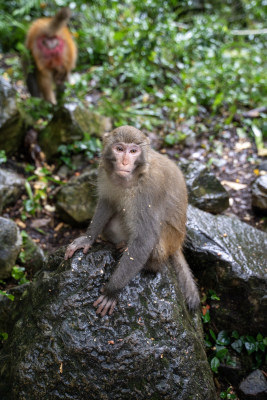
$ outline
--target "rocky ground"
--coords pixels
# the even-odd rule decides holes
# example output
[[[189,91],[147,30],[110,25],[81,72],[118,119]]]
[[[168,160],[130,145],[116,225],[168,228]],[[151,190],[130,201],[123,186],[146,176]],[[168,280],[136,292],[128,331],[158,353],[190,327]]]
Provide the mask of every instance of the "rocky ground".
[[[195,138],[190,145],[184,144],[175,145],[172,147],[167,147],[161,139],[159,135],[153,135],[152,143],[157,150],[163,153],[167,153],[170,157],[177,160],[177,156],[182,159],[192,160],[196,160],[206,165],[210,165],[210,169],[215,173],[217,177],[223,184],[230,196],[230,206],[224,213],[227,215],[235,215],[241,220],[261,230],[266,230],[266,218],[251,207],[251,187],[253,182],[259,173],[259,166],[264,162],[257,154],[257,148],[252,138],[240,138],[235,129],[223,131],[219,139],[211,142],[209,138],[210,132],[208,132],[199,138]],[[44,208],[33,217],[28,219],[24,222],[21,219],[22,202],[23,196],[15,205],[4,210],[3,217],[9,217],[16,221],[21,228],[26,230],[31,237],[46,251],[51,251],[63,245],[67,244],[83,232],[86,226],[78,226],[74,227],[62,222],[58,215],[54,212],[53,208]]]

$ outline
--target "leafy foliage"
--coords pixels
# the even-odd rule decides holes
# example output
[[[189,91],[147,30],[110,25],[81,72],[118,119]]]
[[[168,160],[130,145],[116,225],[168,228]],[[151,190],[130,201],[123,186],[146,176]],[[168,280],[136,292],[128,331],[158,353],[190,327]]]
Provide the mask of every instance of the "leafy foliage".
[[[23,200],[24,209],[22,213],[22,220],[26,220],[28,216],[36,216],[41,209],[41,208],[45,206],[48,198],[48,194],[52,191],[52,187],[48,185],[52,182],[52,186],[64,184],[58,177],[53,177],[51,170],[45,167],[35,169],[33,174],[28,177],[25,183],[25,187],[26,191],[28,197]],[[28,171],[32,171],[32,166],[29,166]]]
[[[211,369],[216,373],[218,372],[218,368],[222,362],[229,364],[235,365],[232,360],[230,356],[229,349],[229,345],[235,351],[240,354],[244,350],[249,356],[254,355],[253,362],[255,369],[259,367],[267,361],[267,356],[266,352],[267,344],[267,338],[265,338],[260,333],[255,337],[247,335],[239,336],[238,331],[233,331],[231,337],[230,337],[226,331],[220,331],[217,336],[215,334],[213,330],[209,328],[209,334],[206,334],[205,341],[207,347],[213,350],[212,356],[210,360]]]
[[[6,154],[4,150],[0,150],[0,164],[5,163],[7,160]]]
[[[102,149],[102,145],[99,138],[92,137],[88,134],[85,134],[85,137],[83,141],[76,141],[73,143],[66,145],[61,145],[57,148],[60,154],[60,160],[70,168],[75,169],[72,163],[71,157],[73,154],[82,153],[90,160],[97,154],[99,154],[101,149]]]
[[[2,295],[8,298],[13,301],[14,300],[14,296],[11,294],[9,294],[2,290],[0,290],[0,295]]]
[[[97,90],[102,93],[97,107],[104,115],[112,116],[116,124],[133,123],[138,127],[144,127],[148,129],[163,123],[167,118],[177,122],[205,110],[223,114],[230,123],[237,108],[251,108],[262,105],[266,96],[265,51],[265,35],[235,35],[235,29],[254,29],[263,27],[265,18],[264,7],[260,0],[220,1],[216,2],[180,1],[178,5],[175,1],[146,0],[142,2],[135,0],[98,0],[89,3],[79,0],[69,4],[73,11],[73,17],[70,24],[79,47],[79,60],[77,69],[83,74],[75,82],[75,96],[82,98],[91,91]],[[31,20],[42,15],[52,15],[58,7],[68,5],[68,1],[62,0],[42,2],[38,0],[4,2],[0,19],[0,33],[5,50],[18,49],[23,53],[22,45],[27,27]],[[181,141],[181,137],[175,133],[167,139],[167,145]]]
[[[220,398],[225,399],[237,399],[237,397],[233,391],[233,388],[230,386],[227,390],[220,393]]]
[[[26,277],[25,270],[25,268],[23,267],[18,266],[14,266],[11,274],[14,279],[17,280],[19,285],[29,282]]]
[[[260,333],[255,337],[248,335],[240,335],[236,330],[232,332],[231,337],[227,331],[223,330],[216,335],[213,329],[209,328],[208,324],[211,319],[209,309],[210,311],[210,305],[205,302],[210,301],[219,301],[220,299],[213,290],[209,290],[207,294],[203,298],[201,302],[205,304],[202,307],[202,320],[204,324],[206,324],[205,344],[208,349],[210,365],[213,372],[218,374],[218,369],[222,362],[231,365],[235,365],[235,363],[232,359],[230,353],[231,349],[240,355],[243,351],[250,356],[252,360],[252,364],[255,369],[267,362],[267,337],[263,337]],[[230,396],[222,398],[235,398],[225,393]]]

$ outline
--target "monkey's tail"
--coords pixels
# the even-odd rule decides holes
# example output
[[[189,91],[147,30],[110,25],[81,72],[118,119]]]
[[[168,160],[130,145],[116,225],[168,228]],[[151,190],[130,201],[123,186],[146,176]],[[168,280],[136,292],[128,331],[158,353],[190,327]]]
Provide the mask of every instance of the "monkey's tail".
[[[178,279],[179,286],[187,302],[189,309],[194,310],[199,306],[200,300],[197,286],[195,282],[191,271],[183,255],[181,249],[172,256],[172,261],[176,271]]]
[[[69,8],[67,7],[62,7],[51,20],[51,21],[49,25],[49,33],[51,36],[56,34],[58,30],[59,30],[67,24],[71,16],[71,12]]]

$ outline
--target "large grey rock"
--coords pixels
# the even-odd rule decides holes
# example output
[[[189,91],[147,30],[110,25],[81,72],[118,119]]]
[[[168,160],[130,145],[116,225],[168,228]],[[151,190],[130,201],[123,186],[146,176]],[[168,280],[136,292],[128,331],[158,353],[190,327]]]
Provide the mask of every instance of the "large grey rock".
[[[267,174],[261,176],[256,179],[252,187],[252,206],[266,213],[267,211]]]
[[[255,370],[244,379],[241,383],[239,387],[238,393],[241,400],[265,400],[267,396],[267,383],[266,378],[263,373],[259,370]]]
[[[9,120],[17,113],[16,98],[16,91],[8,80],[1,76],[0,77],[0,128],[2,128],[6,123]]]
[[[14,204],[18,200],[25,188],[25,179],[16,173],[12,171],[5,170],[0,168],[0,214],[4,208],[10,204]]]
[[[14,154],[18,149],[22,143],[23,135],[22,125],[23,121],[17,108],[16,99],[16,92],[12,85],[11,85],[9,81],[0,76],[0,149],[5,150],[8,155]]]
[[[73,143],[74,141],[83,139],[84,135],[87,134],[101,137],[104,132],[111,129],[110,119],[101,116],[101,115],[86,108],[82,108],[76,104],[68,104],[56,111],[52,119],[45,129],[40,132],[39,137],[39,142],[40,146],[46,155],[48,159],[52,158],[56,153],[57,155],[59,145]]]
[[[18,228],[16,224],[11,220],[4,218],[0,217],[0,279],[4,279],[10,276],[12,269],[16,262],[17,257],[20,251],[22,242],[21,236]]]
[[[8,290],[8,294],[13,296],[12,300],[5,296],[0,295],[0,332],[10,334],[16,321],[19,319],[23,310],[23,295],[26,289],[31,283],[26,283],[21,285],[14,287]],[[1,395],[1,390],[0,393]]]
[[[188,212],[188,233],[185,245],[186,255],[193,270],[199,281],[199,285],[207,290],[212,288],[218,294],[221,300],[218,304],[211,309],[212,321],[219,330],[223,329],[231,331],[236,329],[241,333],[248,334],[267,333],[266,317],[267,313],[267,282],[266,265],[267,234],[256,229],[234,218],[223,216],[214,216],[190,206]]]
[[[28,271],[30,271],[34,274],[42,268],[46,258],[45,257],[44,253],[41,247],[40,247],[28,236],[23,238],[23,239],[24,261]]]
[[[227,192],[220,182],[212,172],[210,172],[206,166],[196,161],[190,162],[182,161],[179,165],[184,173],[188,191],[189,203],[203,210],[216,214],[220,213],[229,207],[229,196]]]
[[[173,270],[166,266],[162,274],[139,274],[122,292],[114,314],[110,317],[99,318],[92,304],[99,295],[100,288],[108,278],[114,265],[114,259],[109,249],[101,250],[96,246],[86,256],[79,250],[71,261],[61,262],[63,258],[59,252],[50,258],[45,269],[41,271],[23,296],[23,311],[1,353],[0,388],[1,400],[71,399],[79,400],[83,398],[93,400],[109,399],[116,400],[162,399],[169,400],[216,400],[216,395],[211,374],[203,345],[199,314],[191,316],[187,310],[176,280]]]
[[[61,187],[57,194],[56,199],[56,207],[58,212],[62,219],[69,223],[82,223],[87,222],[93,216],[97,200],[96,185],[97,173],[98,172],[94,169],[85,172],[79,176],[74,178],[68,182],[65,186]]]

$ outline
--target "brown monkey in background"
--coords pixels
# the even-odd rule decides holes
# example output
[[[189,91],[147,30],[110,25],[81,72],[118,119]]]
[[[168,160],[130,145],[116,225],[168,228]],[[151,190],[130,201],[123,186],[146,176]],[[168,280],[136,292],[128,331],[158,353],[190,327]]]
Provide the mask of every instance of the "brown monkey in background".
[[[182,250],[186,229],[187,193],[185,182],[182,173],[173,161],[151,149],[148,138],[141,131],[130,126],[123,126],[104,136],[104,145],[101,162],[99,167],[98,188],[99,201],[92,221],[85,235],[74,240],[68,247],[65,254],[65,259],[71,258],[76,250],[83,248],[83,252],[87,253],[99,234],[103,233],[105,238],[116,244],[126,242],[127,246],[116,268],[109,281],[102,290],[102,294],[93,304],[98,308],[96,312],[102,316],[112,313],[117,302],[117,295],[143,267],[155,272],[159,271],[163,263],[170,257],[177,273],[180,287],[186,299],[190,309],[195,309],[199,304],[199,294],[188,265],[183,255]]]
[[[77,49],[70,32],[66,26],[71,14],[69,8],[65,7],[58,11],[54,17],[50,18],[41,18],[32,23],[27,34],[26,41],[26,47],[31,53],[34,61],[35,67],[33,71],[29,71],[30,65],[25,61],[26,77],[26,82],[29,90],[32,96],[39,97],[42,95],[44,99],[56,105],[56,97],[53,88],[54,84],[59,92],[64,90],[64,82],[68,80],[70,72],[75,66],[77,55]]]

